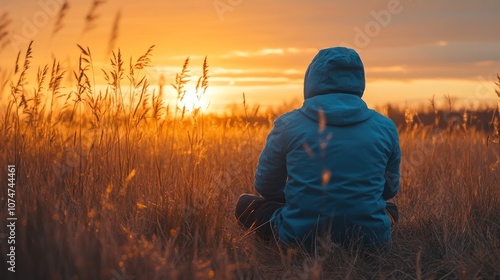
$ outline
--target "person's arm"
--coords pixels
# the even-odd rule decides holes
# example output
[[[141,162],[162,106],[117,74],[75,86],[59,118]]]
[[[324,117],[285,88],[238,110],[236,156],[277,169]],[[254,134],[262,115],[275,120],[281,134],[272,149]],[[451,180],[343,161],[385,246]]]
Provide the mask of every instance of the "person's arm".
[[[260,156],[255,177],[254,186],[261,196],[269,200],[273,200],[281,202],[285,202],[285,193],[284,191],[287,178],[286,161],[286,144],[282,138],[283,128],[284,124],[278,119],[274,122],[274,126],[267,138],[265,146]]]
[[[388,200],[392,198],[396,195],[399,190],[400,186],[400,175],[401,153],[399,141],[397,134],[397,129],[395,133],[396,135],[395,144],[392,153],[390,157],[386,168],[385,177],[386,180],[383,193],[383,199]]]

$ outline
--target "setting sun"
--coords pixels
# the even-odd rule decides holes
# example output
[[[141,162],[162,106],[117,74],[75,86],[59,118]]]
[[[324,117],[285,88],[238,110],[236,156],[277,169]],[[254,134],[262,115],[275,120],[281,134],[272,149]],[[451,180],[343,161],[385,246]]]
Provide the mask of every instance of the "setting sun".
[[[204,111],[206,110],[206,99],[203,93],[198,92],[194,90],[187,90],[184,95],[179,99],[178,108],[181,110],[185,110],[185,112]]]

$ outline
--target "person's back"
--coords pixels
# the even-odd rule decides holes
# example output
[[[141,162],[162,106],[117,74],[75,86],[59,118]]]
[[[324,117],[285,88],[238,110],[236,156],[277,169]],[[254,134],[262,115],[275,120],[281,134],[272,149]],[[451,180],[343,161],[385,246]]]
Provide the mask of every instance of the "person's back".
[[[300,109],[287,113],[276,120],[265,147],[260,157],[255,179],[255,188],[266,201],[279,201],[287,203],[275,207],[269,218],[274,236],[284,244],[304,243],[309,245],[317,235],[327,231],[336,242],[345,242],[360,236],[364,245],[385,244],[391,239],[391,221],[386,212],[386,201],[394,196],[399,189],[399,177],[400,153],[397,129],[391,120],[368,108],[361,98],[365,87],[363,64],[355,51],[345,48],[331,48],[320,51],[307,70],[304,83],[304,104]]]

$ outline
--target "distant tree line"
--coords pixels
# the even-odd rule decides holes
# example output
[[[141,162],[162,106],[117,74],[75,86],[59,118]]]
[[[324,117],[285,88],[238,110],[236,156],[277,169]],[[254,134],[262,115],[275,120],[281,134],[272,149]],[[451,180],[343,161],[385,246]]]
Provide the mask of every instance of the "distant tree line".
[[[439,109],[432,105],[427,107],[421,106],[417,109],[406,106],[388,105],[382,107],[378,107],[374,109],[392,119],[396,125],[401,130],[406,130],[419,129],[427,127],[444,130],[457,131],[477,130],[498,135],[500,134],[500,116],[498,108],[485,107],[472,109],[456,109],[451,106],[443,109]],[[212,116],[210,121],[227,124],[254,125],[263,125],[271,127],[275,119],[291,109],[301,107],[296,104],[292,107],[287,104],[280,107],[269,108],[268,110],[259,111],[259,107],[256,106],[245,111],[242,106],[234,105],[232,109],[229,113],[223,116]]]
[[[499,113],[497,108],[483,108],[471,110],[463,109],[450,109],[444,110],[438,109],[421,111],[419,112],[404,108],[387,105],[383,110],[386,115],[394,121],[398,128],[402,130],[419,128],[429,126],[440,129],[463,130],[474,129],[479,131],[492,132],[496,132],[500,131],[499,120],[500,118]]]

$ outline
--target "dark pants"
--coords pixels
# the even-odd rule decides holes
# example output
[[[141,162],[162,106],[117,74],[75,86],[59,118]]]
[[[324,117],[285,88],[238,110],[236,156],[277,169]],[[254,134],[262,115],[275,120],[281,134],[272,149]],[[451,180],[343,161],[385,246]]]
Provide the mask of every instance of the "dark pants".
[[[239,197],[236,207],[235,214],[237,219],[244,228],[248,230],[253,230],[263,238],[269,240],[273,239],[274,237],[269,221],[273,213],[277,210],[285,206],[285,203],[271,200],[267,200],[260,196],[248,194],[244,194]],[[392,223],[398,222],[398,210],[396,205],[391,202],[387,202],[386,211],[388,213]]]
[[[244,194],[239,197],[236,207],[235,214],[237,219],[244,228],[248,230],[253,230],[264,239],[269,240],[273,239],[274,237],[269,220],[274,212],[278,209],[284,207],[285,203],[269,200],[267,200],[260,196],[248,194]]]

